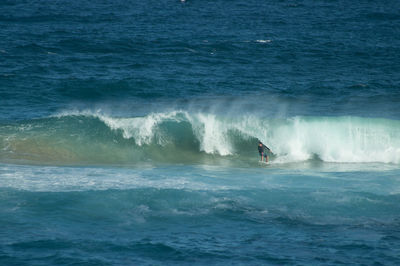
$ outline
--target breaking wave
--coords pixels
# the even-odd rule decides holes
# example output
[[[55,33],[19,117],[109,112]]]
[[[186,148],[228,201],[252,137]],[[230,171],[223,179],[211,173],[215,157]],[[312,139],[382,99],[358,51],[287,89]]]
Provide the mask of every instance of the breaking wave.
[[[51,117],[0,125],[0,160],[4,162],[17,161],[25,161],[42,163],[75,164],[131,164],[149,162],[180,163],[219,163],[232,160],[246,164],[258,161],[258,153],[256,147],[258,138],[272,149],[272,163],[286,163],[313,160],[341,163],[361,163],[374,162],[399,164],[400,160],[400,121],[387,119],[354,117],[296,117],[277,119],[245,114],[233,116],[210,113],[179,111],[153,113],[140,117],[113,117],[100,112],[67,112]]]

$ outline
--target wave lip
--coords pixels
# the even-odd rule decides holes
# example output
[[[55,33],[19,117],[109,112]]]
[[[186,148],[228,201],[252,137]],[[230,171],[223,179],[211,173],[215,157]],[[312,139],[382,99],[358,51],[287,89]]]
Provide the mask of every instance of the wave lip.
[[[400,121],[387,119],[352,117],[295,117],[280,119],[267,118],[249,114],[235,115],[176,110],[169,112],[152,113],[138,117],[113,117],[98,111],[65,112],[53,117],[22,122],[11,125],[0,126],[0,159],[5,162],[9,159],[71,163],[108,164],[151,162],[182,163],[220,163],[224,161],[234,161],[234,164],[247,165],[256,163],[259,159],[256,147],[258,138],[273,150],[271,164],[280,164],[316,160],[335,163],[400,163]]]

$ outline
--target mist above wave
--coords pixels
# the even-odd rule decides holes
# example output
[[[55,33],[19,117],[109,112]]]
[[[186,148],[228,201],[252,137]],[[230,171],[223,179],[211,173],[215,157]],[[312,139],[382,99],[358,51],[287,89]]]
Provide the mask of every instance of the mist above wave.
[[[352,117],[306,117],[272,118],[249,114],[235,115],[177,110],[174,111],[150,113],[144,116],[126,117],[116,117],[100,112],[87,111],[65,112],[53,117],[27,121],[1,127],[1,158],[4,162],[9,159],[71,163],[108,164],[148,162],[185,163],[216,163],[226,160],[233,160],[246,163],[258,161],[257,139],[263,142],[272,149],[272,164],[307,161],[317,159],[325,162],[348,163],[400,163],[400,121],[387,119]]]

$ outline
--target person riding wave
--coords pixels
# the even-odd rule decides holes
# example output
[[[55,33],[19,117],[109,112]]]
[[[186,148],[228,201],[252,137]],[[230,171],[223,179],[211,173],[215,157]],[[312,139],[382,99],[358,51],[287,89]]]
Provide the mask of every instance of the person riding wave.
[[[265,151],[266,148],[270,153],[272,151],[265,145],[260,141],[259,140],[258,146],[258,150],[261,157],[261,162],[262,160],[263,162],[264,156],[267,163],[268,161],[268,155]]]

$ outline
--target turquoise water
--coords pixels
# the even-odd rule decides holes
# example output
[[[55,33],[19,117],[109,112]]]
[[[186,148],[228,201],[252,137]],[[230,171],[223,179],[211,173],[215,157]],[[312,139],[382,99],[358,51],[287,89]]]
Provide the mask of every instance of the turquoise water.
[[[207,264],[218,265],[399,265],[400,243],[400,33],[400,5],[398,1],[359,1],[350,5],[345,1],[125,1],[18,1],[0,2],[0,229],[0,265],[202,265]],[[256,146],[259,139],[272,149],[269,164],[260,163]]]
[[[40,263],[51,264],[65,263],[100,264],[204,264],[208,263],[219,264],[346,264],[355,262],[361,264],[394,264],[398,263],[399,239],[399,173],[393,165],[376,172],[377,164],[366,170],[356,169],[359,165],[348,166],[343,169],[336,165],[326,165],[309,169],[308,165],[298,164],[291,166],[248,168],[179,165],[137,169],[93,167],[51,167],[2,165],[1,213],[2,233],[2,261],[6,264]]]

